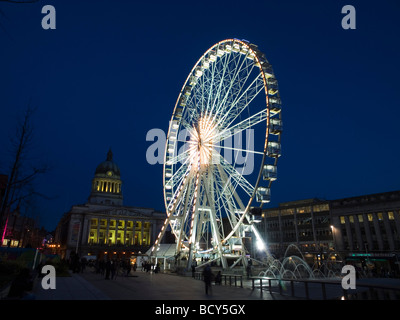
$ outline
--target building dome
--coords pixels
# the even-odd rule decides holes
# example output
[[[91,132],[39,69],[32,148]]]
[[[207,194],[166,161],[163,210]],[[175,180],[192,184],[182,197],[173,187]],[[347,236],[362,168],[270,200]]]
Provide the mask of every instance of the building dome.
[[[96,169],[94,177],[92,181],[92,188],[89,200],[90,203],[94,203],[110,205],[117,205],[121,206],[123,201],[122,190],[122,182],[120,178],[120,170],[116,163],[113,160],[113,154],[110,148],[107,154],[107,159],[103,162],[98,165]]]
[[[112,149],[110,149],[107,154],[107,160],[103,162],[98,165],[95,172],[95,175],[103,174],[109,176],[115,176],[120,177],[120,170],[118,166],[114,161],[113,163],[113,154],[111,150]]]

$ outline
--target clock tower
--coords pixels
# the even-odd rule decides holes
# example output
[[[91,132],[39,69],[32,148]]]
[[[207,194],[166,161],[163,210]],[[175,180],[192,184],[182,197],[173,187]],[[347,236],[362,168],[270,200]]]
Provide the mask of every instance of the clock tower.
[[[98,165],[96,169],[94,177],[92,181],[92,186],[91,193],[89,199],[89,203],[93,203],[109,205],[122,206],[123,202],[122,189],[121,190],[122,182],[120,176],[120,170],[116,163],[113,160],[113,154],[110,148],[107,154],[106,160]]]

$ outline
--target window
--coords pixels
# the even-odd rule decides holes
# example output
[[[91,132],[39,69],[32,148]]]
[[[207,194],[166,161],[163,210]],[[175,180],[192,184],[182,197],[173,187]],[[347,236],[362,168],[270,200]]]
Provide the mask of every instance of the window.
[[[294,208],[289,208],[287,209],[282,209],[281,212],[282,215],[293,215],[294,213]]]
[[[380,212],[376,215],[378,216],[378,220],[382,221],[383,219],[383,214],[384,213]]]
[[[354,216],[350,215],[352,216],[349,216],[349,219],[350,223],[354,223]]]
[[[394,212],[390,211],[388,213],[388,219],[390,220],[394,220]]]
[[[368,221],[373,221],[373,215],[374,214],[370,213],[366,216],[368,217]]]
[[[97,223],[98,219],[91,219],[91,228],[92,228],[96,227],[97,229]]]
[[[345,217],[344,216],[340,216],[340,222],[341,224],[345,224]]]
[[[311,211],[311,207],[301,207],[297,208],[297,213],[310,213]]]
[[[363,221],[363,216],[364,215],[360,214],[358,216],[358,220],[361,224]]]
[[[314,205],[313,207],[313,210],[314,212],[329,211],[329,205],[327,204],[322,204],[318,205]]]

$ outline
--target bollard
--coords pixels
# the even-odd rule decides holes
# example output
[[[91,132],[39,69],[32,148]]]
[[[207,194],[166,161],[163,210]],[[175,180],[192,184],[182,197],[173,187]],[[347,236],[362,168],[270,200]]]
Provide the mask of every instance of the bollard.
[[[323,300],[326,300],[327,298],[326,293],[326,289],[325,284],[326,283],[322,282],[321,281],[322,289]]]
[[[290,280],[291,284],[291,294],[293,298],[294,296],[294,281],[292,280]]]
[[[308,284],[308,282],[306,281],[304,282],[305,286],[306,299],[309,299],[309,295]]]

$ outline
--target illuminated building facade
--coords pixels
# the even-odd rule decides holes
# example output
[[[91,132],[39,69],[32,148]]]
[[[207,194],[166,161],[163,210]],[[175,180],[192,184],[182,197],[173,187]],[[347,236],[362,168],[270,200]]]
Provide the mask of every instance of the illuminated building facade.
[[[367,263],[372,263],[387,271],[395,271],[400,273],[400,191],[389,192],[334,200],[330,201],[330,208],[333,234],[337,251],[345,253],[347,261],[351,261],[355,264],[358,264],[360,268],[364,268]]]
[[[123,206],[122,183],[119,168],[113,160],[111,149],[107,155],[107,159],[97,166],[92,182],[91,193],[87,203],[80,205],[74,205],[69,212],[65,213],[58,225],[54,242],[61,244],[60,248],[62,256],[68,258],[71,252],[75,252],[81,256],[94,256],[101,257],[105,255],[117,258],[129,257],[144,253],[151,247],[164,222],[165,214],[150,208]]]
[[[332,200],[326,200],[312,199],[282,203],[277,208],[264,209],[260,226],[260,230],[264,235],[270,252],[277,257],[283,256],[287,248],[293,243],[310,263],[330,258],[336,253],[343,259],[357,263],[362,267],[367,257],[373,263],[389,270],[400,271],[399,265],[400,255],[400,191],[390,192]]]
[[[294,201],[282,203],[276,208],[267,209],[263,210],[262,219],[260,226],[260,230],[264,235],[270,252],[277,257],[283,256],[290,245],[295,244],[300,251],[304,254],[307,259],[312,261],[318,259],[318,255],[320,256],[333,249],[334,245],[330,223],[330,216],[329,201],[314,199],[305,199],[307,200]]]

